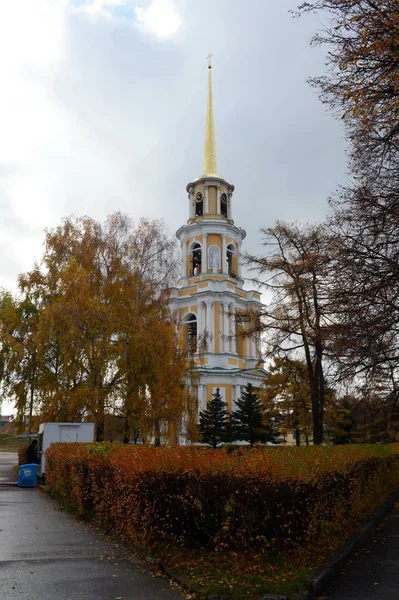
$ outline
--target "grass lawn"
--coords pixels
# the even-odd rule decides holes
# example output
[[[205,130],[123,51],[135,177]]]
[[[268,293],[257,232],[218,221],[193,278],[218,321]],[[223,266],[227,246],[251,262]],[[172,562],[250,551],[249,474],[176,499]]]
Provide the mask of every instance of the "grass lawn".
[[[227,597],[232,600],[257,600],[266,594],[293,594],[305,589],[309,577],[315,568],[315,565],[306,564],[307,561],[290,558],[255,552],[241,553],[222,550],[218,552],[212,551],[198,550],[190,552],[186,549],[179,552],[175,547],[166,560],[169,572],[178,578],[189,592],[198,594],[199,597]]]
[[[17,438],[15,435],[0,433],[0,452],[17,452],[19,447],[25,445],[26,441],[22,438]]]

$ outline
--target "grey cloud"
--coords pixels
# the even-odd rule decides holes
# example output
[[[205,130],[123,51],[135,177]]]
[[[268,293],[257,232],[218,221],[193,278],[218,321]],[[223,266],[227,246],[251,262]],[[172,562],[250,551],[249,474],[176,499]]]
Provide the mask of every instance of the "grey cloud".
[[[182,15],[182,28],[175,38],[160,40],[135,28],[132,23],[92,20],[81,14],[71,14],[67,26],[67,56],[49,80],[47,91],[65,119],[65,131],[52,145],[42,148],[36,159],[42,173],[47,171],[55,208],[50,215],[42,214],[43,227],[55,225],[58,217],[73,213],[102,219],[111,211],[121,209],[136,219],[143,215],[164,218],[170,230],[175,231],[189,217],[185,185],[202,173],[207,76],[206,57],[210,50],[214,55],[213,80],[218,171],[237,188],[234,197],[234,217],[237,224],[247,230],[246,250],[259,251],[259,227],[271,226],[276,219],[322,219],[327,210],[327,198],[345,177],[345,145],[341,128],[326,112],[313,91],[306,83],[306,78],[323,70],[323,53],[309,47],[310,33],[321,26],[312,18],[293,20],[287,12],[298,4],[295,0],[249,0],[244,4],[235,0],[188,0],[177,3]]]

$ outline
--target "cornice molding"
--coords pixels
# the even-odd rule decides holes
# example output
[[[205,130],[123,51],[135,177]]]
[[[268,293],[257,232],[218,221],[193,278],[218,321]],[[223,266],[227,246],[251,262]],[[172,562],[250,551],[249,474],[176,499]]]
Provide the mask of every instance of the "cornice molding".
[[[235,188],[233,184],[228,183],[226,180],[221,177],[202,175],[192,182],[188,183],[186,187],[186,191],[189,192],[191,188],[201,183],[205,183],[209,185],[209,184],[213,183],[217,185],[224,184],[227,186],[230,193],[234,192]]]
[[[197,221],[182,225],[176,232],[176,236],[180,242],[183,235],[184,235],[188,238],[198,235],[202,236],[204,233],[226,235],[230,232],[233,235],[230,237],[237,237],[238,241],[241,242],[245,239],[246,235],[245,230],[233,224],[216,219],[210,219],[208,218],[201,221]]]

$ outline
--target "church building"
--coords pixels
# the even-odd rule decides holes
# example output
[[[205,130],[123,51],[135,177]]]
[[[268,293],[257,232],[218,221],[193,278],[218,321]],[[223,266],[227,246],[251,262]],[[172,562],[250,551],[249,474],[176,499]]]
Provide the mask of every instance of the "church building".
[[[188,222],[180,227],[176,234],[181,246],[182,259],[181,276],[178,287],[171,290],[172,309],[178,314],[182,338],[185,344],[193,353],[196,373],[195,384],[199,410],[204,410],[207,403],[218,388],[229,410],[235,410],[235,401],[240,397],[245,385],[249,382],[256,388],[260,388],[267,373],[260,365],[260,342],[255,336],[247,337],[239,334],[247,311],[261,309],[260,292],[244,290],[240,259],[242,243],[247,233],[235,224],[233,218],[233,200],[234,186],[217,173],[213,111],[211,65],[209,61],[208,68],[208,94],[206,124],[204,167],[202,175],[187,185],[188,199]]]

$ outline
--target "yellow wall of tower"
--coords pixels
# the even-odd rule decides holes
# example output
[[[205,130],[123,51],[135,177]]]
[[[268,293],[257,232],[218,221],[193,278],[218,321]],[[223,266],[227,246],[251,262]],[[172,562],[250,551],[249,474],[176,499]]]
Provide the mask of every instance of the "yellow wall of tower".
[[[232,403],[232,384],[223,384],[216,386],[207,384],[206,387],[206,398],[208,403],[212,399],[215,387],[219,387],[220,391],[220,394],[225,402],[228,410],[231,411]]]
[[[217,213],[217,188],[213,186],[209,186],[208,191],[209,211],[209,213],[213,215]]]

